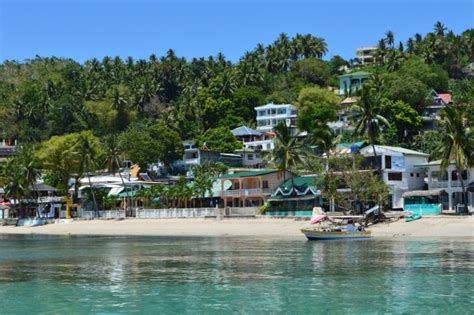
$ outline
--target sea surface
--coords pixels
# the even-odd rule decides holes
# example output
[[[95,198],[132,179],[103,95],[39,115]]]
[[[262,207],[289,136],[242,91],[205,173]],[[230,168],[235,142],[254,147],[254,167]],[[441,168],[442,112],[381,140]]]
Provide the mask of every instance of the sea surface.
[[[307,241],[303,239],[277,240],[269,238],[133,237],[0,236],[0,314],[122,314],[126,313],[165,314],[289,313],[294,314],[383,314],[387,313],[422,314],[465,314],[474,313],[474,242],[455,240],[397,240]]]

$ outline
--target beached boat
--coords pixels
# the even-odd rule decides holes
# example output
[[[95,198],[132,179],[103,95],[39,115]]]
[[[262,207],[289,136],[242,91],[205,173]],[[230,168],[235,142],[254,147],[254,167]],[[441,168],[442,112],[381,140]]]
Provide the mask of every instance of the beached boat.
[[[16,225],[19,226],[32,227],[45,225],[47,222],[45,218],[27,218],[25,219],[20,219],[18,220]]]
[[[351,232],[340,229],[323,229],[325,230],[317,229],[302,229],[301,232],[310,240],[321,240],[342,239],[365,238],[371,238],[371,231],[355,231]]]

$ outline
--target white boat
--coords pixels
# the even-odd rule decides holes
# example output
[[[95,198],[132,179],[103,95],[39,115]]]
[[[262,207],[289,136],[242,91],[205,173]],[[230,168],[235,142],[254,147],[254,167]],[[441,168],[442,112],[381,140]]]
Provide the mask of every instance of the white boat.
[[[301,232],[310,240],[321,240],[342,239],[365,238],[371,238],[371,231],[347,231],[340,229],[302,229]]]

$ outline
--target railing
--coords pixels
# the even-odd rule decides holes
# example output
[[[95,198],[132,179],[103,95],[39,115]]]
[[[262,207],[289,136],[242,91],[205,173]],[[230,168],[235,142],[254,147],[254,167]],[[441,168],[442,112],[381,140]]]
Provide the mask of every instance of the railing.
[[[156,218],[200,218],[208,216],[215,216],[218,209],[214,208],[174,208],[170,209],[136,209],[136,218],[142,219],[151,218],[149,219]]]
[[[447,181],[434,181],[430,182],[430,187],[435,188],[448,188],[449,186],[449,182]],[[451,183],[451,187],[460,187],[462,186],[460,181],[452,181]]]
[[[223,191],[222,194],[224,196],[245,196],[256,195],[269,194],[271,193],[271,189],[267,188],[254,188],[250,189],[245,189],[231,190]]]

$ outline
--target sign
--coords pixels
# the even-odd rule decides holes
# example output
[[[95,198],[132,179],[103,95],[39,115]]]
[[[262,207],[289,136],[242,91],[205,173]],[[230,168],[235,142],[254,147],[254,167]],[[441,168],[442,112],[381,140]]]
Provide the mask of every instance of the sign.
[[[392,170],[403,171],[405,170],[405,160],[404,156],[392,156],[391,159],[391,168]]]

